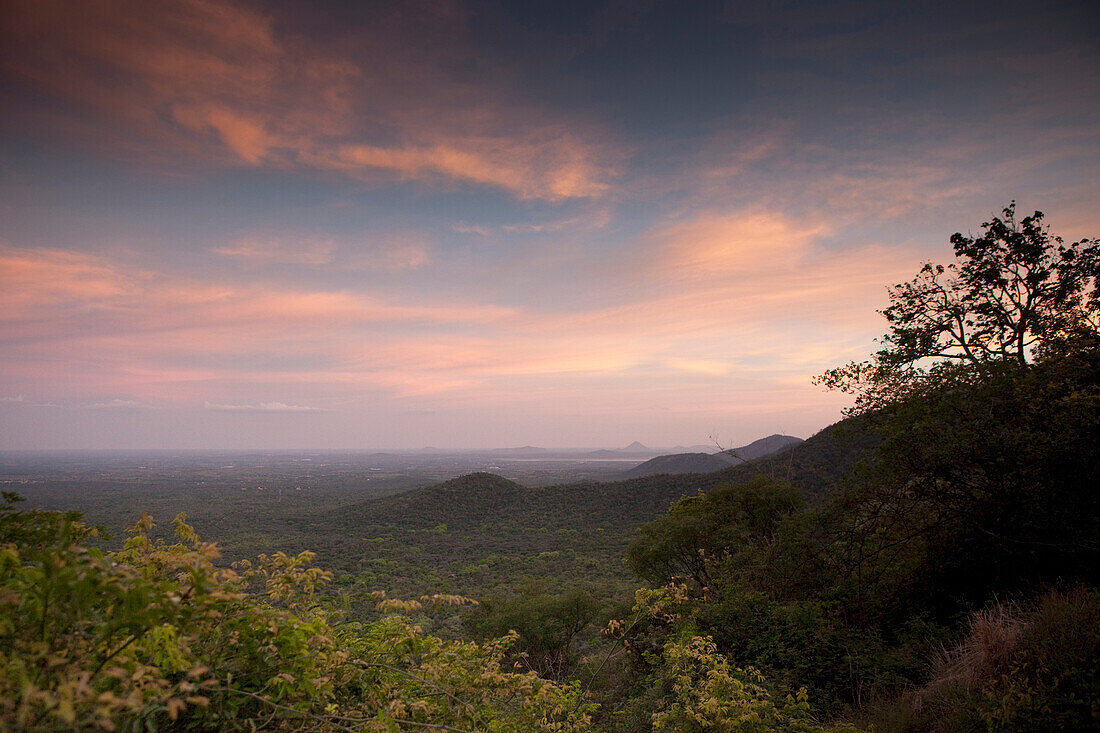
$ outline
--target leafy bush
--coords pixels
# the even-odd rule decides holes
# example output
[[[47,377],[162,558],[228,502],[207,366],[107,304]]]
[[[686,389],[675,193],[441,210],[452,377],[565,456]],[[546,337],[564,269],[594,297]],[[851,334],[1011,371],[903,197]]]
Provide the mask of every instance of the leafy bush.
[[[636,658],[637,666],[647,671],[642,688],[644,692],[628,702],[619,712],[620,716],[639,723],[647,714],[654,731],[674,731],[678,733],[779,733],[858,733],[857,729],[846,725],[822,726],[812,718],[806,689],[800,688],[786,695],[777,695],[766,686],[764,674],[753,667],[737,667],[721,652],[710,636],[700,634],[691,615],[693,600],[686,584],[671,584],[657,589],[638,589],[630,620],[612,620],[608,628],[609,635],[623,637],[626,649]],[[667,632],[653,634],[655,628]]]
[[[405,617],[393,614],[367,626],[336,623],[315,594],[330,574],[310,566],[311,552],[290,556],[280,553],[232,568],[216,568],[217,546],[201,541],[180,515],[174,522],[176,543],[149,539],[153,521],[146,515],[132,527],[125,548],[108,554],[84,544],[93,531],[79,522],[79,514],[15,510],[16,497],[6,493],[0,512],[0,728],[137,730],[167,727],[248,731],[260,725],[287,730],[340,730],[393,731],[431,727],[443,729],[576,731],[588,729],[591,705],[584,703],[577,685],[556,685],[534,675],[503,671],[502,662],[513,635],[481,645],[445,641],[425,635]],[[382,610],[413,611],[422,604],[464,602],[454,597],[427,597],[412,603],[380,599]]]

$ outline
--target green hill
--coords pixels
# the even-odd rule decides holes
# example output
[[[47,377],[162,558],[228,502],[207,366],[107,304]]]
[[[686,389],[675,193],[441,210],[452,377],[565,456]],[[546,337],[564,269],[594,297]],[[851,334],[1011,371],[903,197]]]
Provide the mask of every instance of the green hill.
[[[612,482],[591,482],[531,488],[489,473],[475,473],[397,495],[378,498],[334,510],[319,523],[327,527],[323,544],[315,533],[312,540],[323,564],[364,577],[368,586],[419,592],[428,589],[475,594],[528,577],[585,578],[629,582],[621,563],[629,537],[638,526],[663,514],[673,502],[725,483],[744,481],[759,473],[790,479],[813,503],[830,483],[847,474],[874,441],[857,423],[846,421],[829,427],[805,441],[767,457],[714,472],[653,475]]]
[[[416,527],[450,522],[457,516],[467,518],[488,517],[502,511],[509,511],[518,503],[522,503],[522,497],[529,491],[518,483],[491,473],[479,472],[458,477],[438,484],[392,496],[372,500],[346,511],[363,511],[369,516],[379,517],[384,516],[389,521]]]

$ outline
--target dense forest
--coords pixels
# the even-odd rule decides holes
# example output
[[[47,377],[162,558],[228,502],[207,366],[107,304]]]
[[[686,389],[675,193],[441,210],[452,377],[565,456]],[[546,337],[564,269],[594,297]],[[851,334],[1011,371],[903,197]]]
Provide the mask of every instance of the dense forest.
[[[778,454],[718,471],[537,488],[484,473],[341,507],[295,528],[286,546],[251,559],[227,558],[180,515],[166,534],[145,514],[130,526],[123,545],[100,538],[79,512],[24,509],[20,497],[6,492],[0,512],[0,727],[13,729],[439,731],[1044,731],[1100,728],[1100,499],[1094,487],[1100,448],[1100,246],[1088,240],[1066,244],[1045,229],[1041,212],[1020,219],[1011,205],[973,237],[954,235],[955,263],[925,266],[912,281],[892,286],[881,348],[869,361],[828,370],[821,385],[854,394],[849,418]]]

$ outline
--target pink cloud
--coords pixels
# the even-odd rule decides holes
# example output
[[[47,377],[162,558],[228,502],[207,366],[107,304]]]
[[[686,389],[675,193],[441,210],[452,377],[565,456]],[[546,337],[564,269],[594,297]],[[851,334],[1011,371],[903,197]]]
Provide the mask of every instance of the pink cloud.
[[[353,237],[332,238],[306,234],[255,233],[242,236],[225,245],[211,248],[211,253],[255,266],[276,265],[292,265],[344,270],[373,270],[391,272],[415,269],[430,262],[435,245],[434,239],[425,233],[416,231],[397,231]]]
[[[830,227],[823,221],[807,223],[793,221],[784,216],[762,210],[737,212],[731,215],[705,215],[667,228],[655,235],[661,244],[653,265],[692,278],[714,278],[719,276],[747,272],[757,275],[762,271],[793,268],[801,264],[815,239],[829,232]]]
[[[100,402],[121,395],[137,401],[188,400],[220,405],[305,404],[324,406],[365,393],[383,393],[397,398],[514,405],[539,396],[585,404],[607,388],[620,398],[646,393],[706,406],[706,393],[719,389],[813,392],[808,379],[830,365],[866,354],[881,325],[874,309],[885,304],[885,284],[911,275],[920,260],[914,251],[870,244],[844,249],[825,247],[820,240],[832,228],[823,220],[794,219],[767,209],[705,214],[659,226],[630,245],[636,261],[619,260],[617,287],[630,295],[607,307],[542,310],[437,296],[435,302],[410,292],[401,297],[352,291],[281,287],[263,280],[199,282],[169,273],[140,270],[106,258],[55,250],[0,249],[0,302],[5,303],[3,347],[7,356],[0,387],[7,394],[92,395]],[[304,392],[292,401],[282,397],[288,384]],[[233,396],[244,384],[251,391],[249,400]]]
[[[121,392],[125,386],[146,385],[148,389],[133,396],[162,396],[166,384],[252,376],[250,368],[179,367],[173,360],[237,354],[247,361],[250,354],[263,350],[339,357],[348,344],[360,344],[363,330],[393,324],[429,326],[489,324],[507,317],[510,309],[483,305],[404,303],[348,291],[316,291],[283,289],[261,283],[205,284],[162,273],[134,269],[104,258],[57,250],[30,250],[0,247],[0,339],[7,356],[1,377],[10,381],[4,386],[36,382],[49,389],[79,393],[83,390]],[[327,379],[326,375],[309,370],[306,379]]]
[[[60,250],[24,250],[0,246],[0,281],[4,286],[0,291],[0,321],[16,322],[37,307],[92,301],[104,302],[132,291],[140,274],[130,277],[123,276],[102,260],[79,253]]]
[[[306,237],[296,239],[292,242],[274,236],[246,236],[228,245],[211,249],[213,253],[226,257],[259,263],[272,263],[317,266],[329,264],[333,261],[336,245],[332,240]]]

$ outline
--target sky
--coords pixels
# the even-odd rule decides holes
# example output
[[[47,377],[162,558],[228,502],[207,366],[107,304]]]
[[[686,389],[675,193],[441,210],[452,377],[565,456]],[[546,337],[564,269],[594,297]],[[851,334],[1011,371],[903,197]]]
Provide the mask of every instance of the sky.
[[[349,449],[620,446],[739,445],[775,432],[806,437],[840,418],[850,398],[813,385],[813,375],[874,352],[889,285],[912,278],[924,261],[949,262],[951,233],[973,232],[1014,199],[1024,213],[1042,209],[1053,232],[1070,241],[1100,235],[1100,14],[1093,2],[586,2],[99,0],[0,2],[0,449]]]

